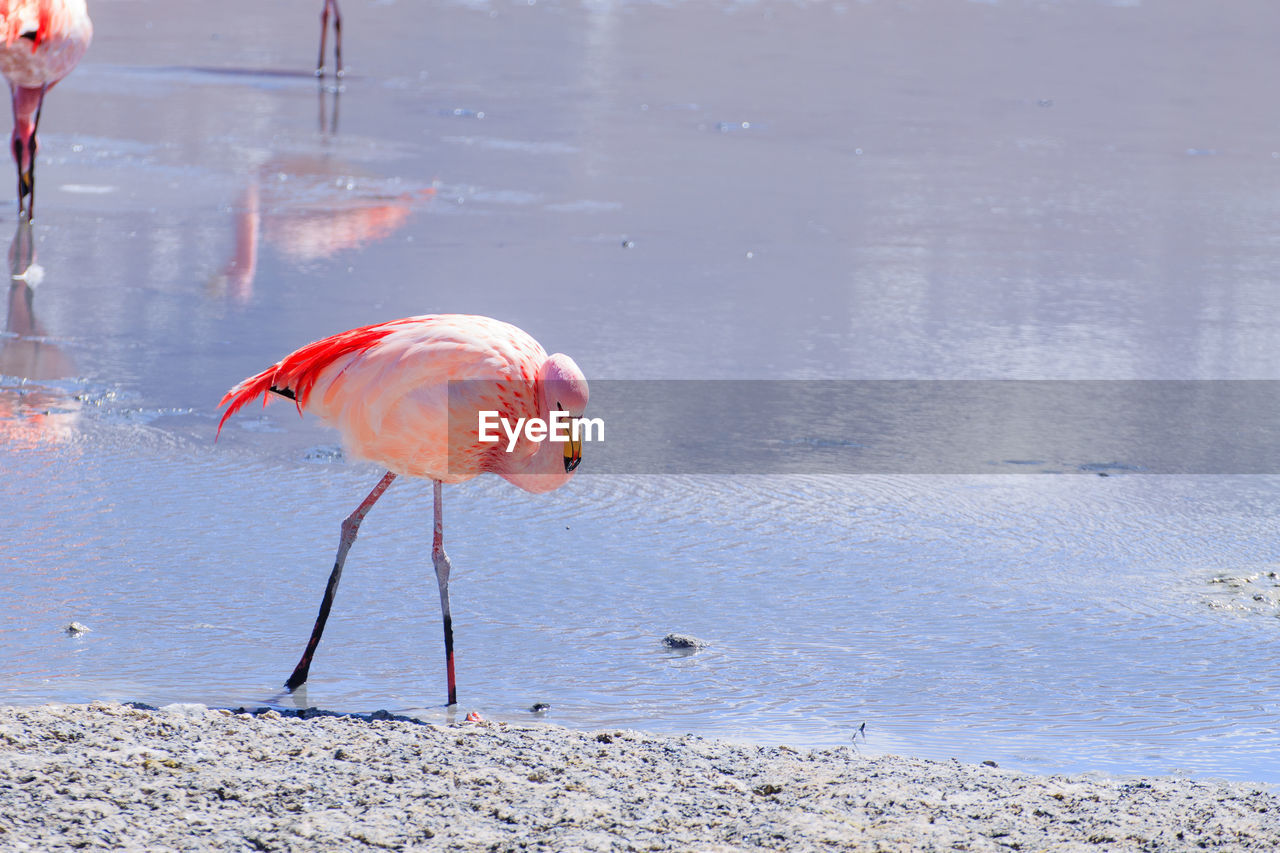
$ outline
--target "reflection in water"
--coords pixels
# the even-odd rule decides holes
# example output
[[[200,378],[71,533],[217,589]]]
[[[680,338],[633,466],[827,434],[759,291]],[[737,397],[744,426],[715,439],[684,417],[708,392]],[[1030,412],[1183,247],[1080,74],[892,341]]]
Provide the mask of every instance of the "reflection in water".
[[[11,273],[5,334],[0,340],[0,376],[17,378],[20,382],[11,385],[7,379],[0,387],[0,443],[7,447],[23,449],[50,442],[60,442],[68,439],[78,418],[80,403],[63,390],[31,383],[66,378],[74,374],[74,364],[69,355],[49,340],[34,311],[34,288],[43,280],[43,268],[36,263],[35,245],[30,221],[20,216],[11,245],[9,255]]]
[[[376,186],[363,186],[352,170],[327,155],[294,155],[274,158],[258,168],[240,196],[235,220],[233,255],[219,274],[210,281],[210,291],[243,304],[251,299],[261,243],[265,240],[294,265],[326,259],[340,252],[386,238],[402,226],[418,203],[435,195],[434,186],[391,195],[379,191]]]
[[[318,123],[319,131],[322,136],[337,135],[339,118],[339,103],[342,87],[339,83],[328,87],[322,80],[318,87],[319,105],[318,110]],[[328,106],[329,97],[332,96],[332,112],[330,117]]]
[[[70,359],[60,348],[48,342],[45,330],[36,317],[34,310],[34,289],[43,278],[43,269],[35,261],[36,254],[30,222],[23,217],[19,219],[9,252],[11,279],[8,297],[7,333],[0,347],[0,374],[38,381],[64,378],[73,374],[74,368]]]

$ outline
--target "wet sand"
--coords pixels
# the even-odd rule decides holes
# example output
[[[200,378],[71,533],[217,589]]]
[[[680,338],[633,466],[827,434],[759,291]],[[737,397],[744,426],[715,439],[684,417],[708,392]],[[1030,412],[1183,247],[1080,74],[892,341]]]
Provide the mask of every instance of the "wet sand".
[[[100,703],[0,709],[0,848],[7,850],[113,849],[342,850],[385,849],[708,850],[849,848],[876,850],[1106,849],[1110,850],[1273,849],[1280,843],[1280,797],[1259,785],[1182,779],[1031,775],[996,767],[886,756],[866,757],[851,746],[815,752],[737,745],[691,737],[654,736],[627,730],[581,732],[548,725],[521,727],[488,722],[435,725],[391,717],[285,716],[276,711],[246,714],[189,704],[159,709]]]

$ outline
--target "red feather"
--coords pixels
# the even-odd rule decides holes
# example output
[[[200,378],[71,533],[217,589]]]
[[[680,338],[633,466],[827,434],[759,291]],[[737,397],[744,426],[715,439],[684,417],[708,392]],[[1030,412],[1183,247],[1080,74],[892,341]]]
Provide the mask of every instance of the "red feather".
[[[299,410],[305,405],[321,372],[340,358],[372,346],[405,322],[398,320],[350,330],[306,345],[260,373],[244,380],[226,393],[218,405],[229,405],[219,423],[215,439],[228,418],[248,403],[263,396],[274,390],[291,392]]]

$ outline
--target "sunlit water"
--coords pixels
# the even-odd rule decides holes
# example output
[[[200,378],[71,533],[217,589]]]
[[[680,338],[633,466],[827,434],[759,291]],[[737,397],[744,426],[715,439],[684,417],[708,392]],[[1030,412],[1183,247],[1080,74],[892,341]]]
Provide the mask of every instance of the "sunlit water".
[[[230,4],[217,21],[172,14],[169,3],[103,1],[94,7],[97,39],[83,65],[50,96],[42,126],[35,274],[12,285],[0,351],[0,561],[0,701],[195,701],[230,707],[274,701],[310,630],[343,518],[379,476],[335,452],[336,436],[282,404],[237,415],[215,445],[216,402],[226,388],[305,342],[359,324],[439,310],[498,315],[575,358],[592,378],[1280,378],[1279,146],[1266,105],[1279,62],[1268,38],[1269,4],[1129,4],[915,4],[344,3],[350,76],[337,97],[308,76],[317,16],[292,4]],[[1258,476],[1029,475],[721,476],[592,475],[590,449],[578,478],[551,496],[528,496],[493,478],[445,490],[461,707],[493,718],[678,731],[797,745],[847,744],[866,722],[861,748],[1052,771],[1173,772],[1280,781],[1278,479]],[[305,694],[279,702],[447,719],[438,604],[430,564],[430,486],[398,481],[364,524]],[[708,643],[693,655],[662,646],[670,631]]]

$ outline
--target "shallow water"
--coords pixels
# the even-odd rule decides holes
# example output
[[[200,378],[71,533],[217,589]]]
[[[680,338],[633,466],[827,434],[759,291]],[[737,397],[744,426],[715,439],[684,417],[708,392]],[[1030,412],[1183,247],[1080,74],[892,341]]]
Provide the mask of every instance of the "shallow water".
[[[375,482],[378,471],[342,460],[333,434],[284,405],[241,413],[213,443],[221,392],[305,342],[352,326],[426,312],[476,312],[511,320],[600,379],[1272,379],[1280,376],[1277,215],[1280,157],[1270,112],[1275,12],[1269,4],[993,3],[345,3],[348,77],[338,94],[311,79],[317,13],[306,4],[229,3],[217,22],[150,0],[95,3],[96,40],[82,66],[53,93],[43,113],[35,274],[11,286],[0,357],[0,479],[5,485],[0,702],[108,699],[257,706],[273,699],[302,649],[332,560],[338,524]],[[863,748],[1052,771],[1173,772],[1280,781],[1276,477],[1088,475],[590,475],[589,451],[579,478],[541,498],[483,479],[445,492],[462,713],[523,720],[538,701],[554,723],[680,731],[795,745],[846,744],[865,721]],[[446,719],[438,606],[429,564],[430,487],[398,482],[365,522],[304,696],[282,699],[339,710],[387,709]],[[664,649],[660,639],[673,630],[708,641],[696,655]]]

